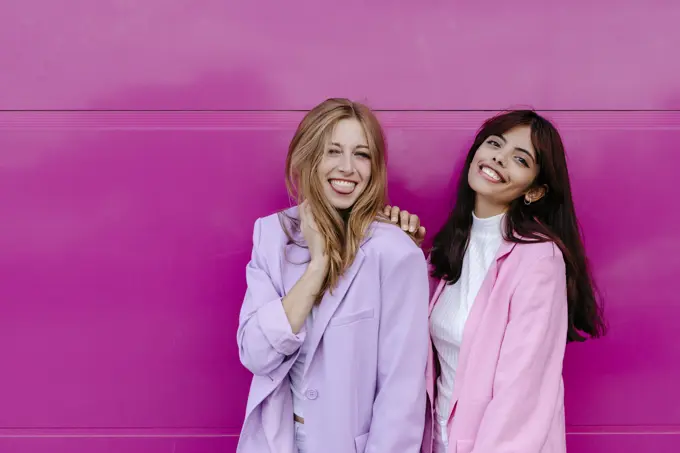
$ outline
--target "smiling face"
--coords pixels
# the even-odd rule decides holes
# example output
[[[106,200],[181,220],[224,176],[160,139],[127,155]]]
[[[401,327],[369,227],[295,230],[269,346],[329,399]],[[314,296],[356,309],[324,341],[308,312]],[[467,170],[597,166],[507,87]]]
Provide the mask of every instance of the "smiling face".
[[[531,137],[531,128],[527,126],[517,126],[502,134],[489,136],[482,143],[476,151],[469,170],[468,177],[469,186],[476,192],[475,209],[476,215],[484,217],[492,216],[506,211],[512,201],[524,195],[529,203],[536,201],[544,195],[545,191],[544,187],[535,187],[534,182],[540,170],[537,152],[534,148]]]
[[[323,193],[332,206],[339,210],[343,210],[351,208],[367,187],[371,177],[371,153],[365,131],[359,121],[353,118],[347,118],[337,122],[323,152],[323,156],[317,168],[317,174],[323,189]]]

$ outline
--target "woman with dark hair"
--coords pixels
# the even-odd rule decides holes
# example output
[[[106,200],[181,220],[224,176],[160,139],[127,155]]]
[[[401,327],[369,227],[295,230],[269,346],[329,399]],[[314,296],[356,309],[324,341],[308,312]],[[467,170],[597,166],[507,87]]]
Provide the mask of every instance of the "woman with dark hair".
[[[426,453],[562,453],[566,451],[562,367],[566,343],[605,334],[605,325],[586,257],[573,204],[563,143],[557,130],[550,122],[533,111],[522,110],[503,113],[486,121],[480,129],[468,154],[459,181],[455,206],[447,221],[434,238],[429,270],[435,281],[430,306],[430,331],[432,343],[426,374],[429,400],[429,412],[422,451]],[[399,209],[387,207],[386,212],[397,218]],[[417,226],[417,219],[402,212],[402,216]]]

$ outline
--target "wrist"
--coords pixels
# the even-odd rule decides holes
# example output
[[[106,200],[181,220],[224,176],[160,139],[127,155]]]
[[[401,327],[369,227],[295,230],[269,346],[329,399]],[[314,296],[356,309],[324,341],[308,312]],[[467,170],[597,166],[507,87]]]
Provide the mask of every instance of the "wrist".
[[[325,275],[328,265],[328,259],[324,256],[320,257],[311,259],[308,265],[308,271],[312,273],[326,276]]]

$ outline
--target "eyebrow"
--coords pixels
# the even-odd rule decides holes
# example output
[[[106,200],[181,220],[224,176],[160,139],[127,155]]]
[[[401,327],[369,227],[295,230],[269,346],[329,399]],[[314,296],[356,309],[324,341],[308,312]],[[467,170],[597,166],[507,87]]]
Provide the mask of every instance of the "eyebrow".
[[[534,156],[527,150],[523,148],[519,147],[515,147],[516,150],[524,153],[528,155],[534,162],[536,161]],[[500,134],[499,136],[503,141],[507,143],[507,140],[503,134]]]
[[[360,148],[367,149],[368,151],[369,147],[366,145],[358,145],[354,148],[356,149]],[[331,145],[336,146],[342,148],[342,145],[336,142],[332,142]]]

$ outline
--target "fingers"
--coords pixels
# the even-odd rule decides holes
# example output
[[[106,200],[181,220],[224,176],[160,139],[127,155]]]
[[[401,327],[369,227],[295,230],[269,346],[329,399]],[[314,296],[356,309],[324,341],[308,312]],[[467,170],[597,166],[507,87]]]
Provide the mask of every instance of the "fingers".
[[[397,224],[399,220],[399,218],[400,208],[396,206],[392,206],[390,210],[390,214],[389,215],[392,223]]]
[[[415,239],[418,244],[422,244],[424,240],[426,235],[426,231],[425,227],[421,226],[420,226],[417,231],[415,235]]]
[[[403,230],[412,233],[416,233],[420,225],[420,220],[418,216],[414,214],[411,214],[407,211],[400,211],[400,225]]]
[[[299,213],[300,211],[300,226],[302,230],[313,225],[313,218],[311,212],[311,207],[306,200],[300,205]]]
[[[305,211],[303,221],[306,226],[316,231],[318,231],[318,229],[311,207],[308,203],[305,207]]]
[[[307,212],[308,205],[306,201],[303,201],[299,206],[299,214],[300,220],[303,224],[304,223]]]
[[[409,232],[413,233],[417,232],[420,226],[420,220],[418,216],[414,214],[411,214],[409,218],[408,223]]]
[[[392,223],[401,227],[403,231],[411,233],[418,233],[420,226],[420,220],[418,216],[414,214],[410,214],[408,211],[402,210],[398,207],[388,205],[383,208],[383,214],[388,217]]]
[[[399,214],[399,224],[403,231],[408,231],[409,225],[409,212],[405,210],[402,210]]]

